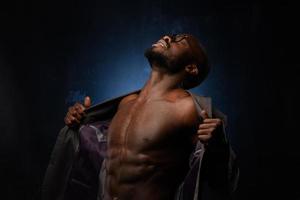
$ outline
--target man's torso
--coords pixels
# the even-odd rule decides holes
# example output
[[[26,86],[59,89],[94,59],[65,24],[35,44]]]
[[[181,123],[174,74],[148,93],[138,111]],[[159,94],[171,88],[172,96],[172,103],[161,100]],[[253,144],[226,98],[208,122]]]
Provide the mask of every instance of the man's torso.
[[[183,91],[176,91],[172,96],[160,99],[153,100],[135,95],[129,97],[120,105],[118,110],[112,121],[108,131],[108,155],[106,165],[107,170],[106,189],[111,199],[115,198],[123,200],[146,199],[171,199],[175,191],[188,169],[188,158],[193,148],[192,139],[198,119],[195,107],[192,99],[189,94]]]

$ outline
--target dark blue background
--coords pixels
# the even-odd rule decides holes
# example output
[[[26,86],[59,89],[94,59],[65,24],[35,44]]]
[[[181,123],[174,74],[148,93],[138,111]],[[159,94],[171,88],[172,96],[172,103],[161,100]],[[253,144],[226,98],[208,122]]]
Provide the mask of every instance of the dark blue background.
[[[241,172],[240,186],[234,199],[268,199],[282,197],[286,199],[300,199],[300,193],[297,184],[291,181],[299,181],[300,153],[298,149],[296,112],[297,76],[296,69],[299,65],[296,27],[298,23],[298,14],[295,6],[286,1],[274,1],[270,3],[259,1],[175,1],[168,0],[152,1],[143,0],[132,2],[119,0],[101,1],[1,1],[0,10],[0,131],[1,199],[32,199],[37,195],[58,131],[63,125],[63,119],[68,107],[76,101],[82,100],[85,95],[90,95],[95,103],[141,88],[149,75],[150,69],[146,60],[143,56],[144,50],[165,33],[191,33],[198,37],[206,48],[212,65],[212,70],[208,78],[200,87],[193,89],[195,93],[212,96],[214,104],[229,116],[228,132],[233,147],[238,154]]]

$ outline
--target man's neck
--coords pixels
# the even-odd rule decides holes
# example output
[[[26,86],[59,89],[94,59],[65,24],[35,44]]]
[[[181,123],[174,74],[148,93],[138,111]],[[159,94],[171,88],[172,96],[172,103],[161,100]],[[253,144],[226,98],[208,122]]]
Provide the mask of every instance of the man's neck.
[[[144,97],[159,98],[171,91],[179,88],[181,83],[183,79],[184,74],[179,72],[180,73],[172,74],[168,73],[162,68],[157,67],[153,66],[152,69],[151,73],[149,78],[142,89],[139,96]]]

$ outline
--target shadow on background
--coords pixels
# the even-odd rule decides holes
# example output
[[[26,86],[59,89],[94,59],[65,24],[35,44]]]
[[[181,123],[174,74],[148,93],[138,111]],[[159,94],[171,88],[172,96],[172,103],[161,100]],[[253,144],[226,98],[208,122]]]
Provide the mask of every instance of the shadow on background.
[[[204,84],[192,91],[197,93],[212,96],[215,105],[227,114],[229,118],[228,130],[233,148],[238,153],[241,172],[240,184],[235,199],[269,199],[279,197],[286,199],[300,199],[300,195],[297,185],[291,184],[299,179],[300,155],[296,138],[298,122],[295,118],[296,97],[296,69],[299,63],[296,41],[297,12],[296,7],[285,1],[275,1],[269,4],[258,1],[155,1],[142,0],[130,4],[120,0],[102,1],[11,1],[1,2],[0,11],[1,22],[0,45],[0,126],[1,184],[2,192],[1,199],[33,199],[40,187],[58,131],[63,125],[63,119],[68,107],[77,101],[81,101],[85,95],[90,95],[95,103],[141,88],[151,71],[143,54],[144,50],[165,33],[191,33],[198,37],[206,48],[213,68],[209,77]]]

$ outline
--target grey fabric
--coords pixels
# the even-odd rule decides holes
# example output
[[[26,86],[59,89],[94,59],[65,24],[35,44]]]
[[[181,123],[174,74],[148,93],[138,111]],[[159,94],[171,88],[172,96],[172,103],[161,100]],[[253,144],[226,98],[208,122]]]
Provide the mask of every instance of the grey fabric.
[[[67,128],[69,127],[64,127],[60,132],[57,138],[56,145],[55,143],[54,149],[51,155],[50,161],[46,172],[41,190],[41,198],[44,200],[63,200],[66,188],[69,180],[68,179],[71,171],[72,165],[78,151],[79,145],[79,136],[77,131],[73,129]]]
[[[99,175],[99,186],[97,200],[102,200],[104,199],[105,191],[106,174],[106,160],[104,160],[102,164],[101,169]]]

